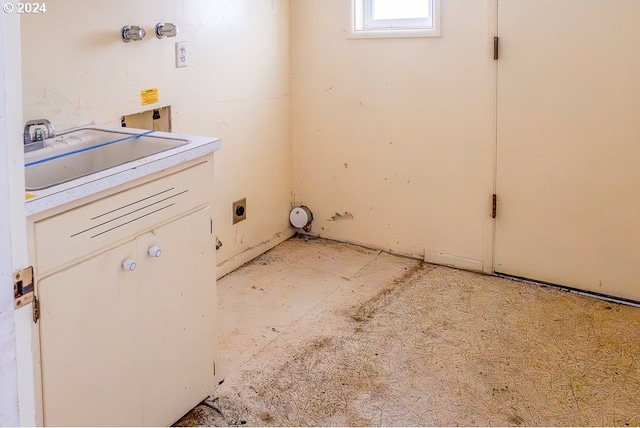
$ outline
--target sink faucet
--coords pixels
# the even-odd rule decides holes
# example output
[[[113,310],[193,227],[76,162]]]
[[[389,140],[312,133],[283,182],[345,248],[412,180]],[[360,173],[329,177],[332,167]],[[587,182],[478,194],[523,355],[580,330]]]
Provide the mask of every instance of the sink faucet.
[[[26,122],[23,135],[24,151],[27,152],[43,148],[46,146],[44,139],[55,137],[55,132],[53,126],[49,120],[45,119],[39,119],[35,120],[30,120]],[[32,134],[31,127],[35,127],[35,128]]]

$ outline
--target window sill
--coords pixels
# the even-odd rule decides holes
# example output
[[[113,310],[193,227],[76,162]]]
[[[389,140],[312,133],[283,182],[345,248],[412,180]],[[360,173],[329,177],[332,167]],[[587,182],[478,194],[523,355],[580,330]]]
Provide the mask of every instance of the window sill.
[[[371,38],[405,38],[428,37],[441,37],[441,32],[436,29],[376,29],[374,30],[351,30],[347,32],[346,36],[348,39]]]

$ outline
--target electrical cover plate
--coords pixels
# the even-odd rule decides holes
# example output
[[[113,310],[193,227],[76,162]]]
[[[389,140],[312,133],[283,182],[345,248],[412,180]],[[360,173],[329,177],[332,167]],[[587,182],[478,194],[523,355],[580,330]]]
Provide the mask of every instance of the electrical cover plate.
[[[235,224],[246,219],[246,198],[244,198],[234,202],[232,207],[233,211],[233,224]]]

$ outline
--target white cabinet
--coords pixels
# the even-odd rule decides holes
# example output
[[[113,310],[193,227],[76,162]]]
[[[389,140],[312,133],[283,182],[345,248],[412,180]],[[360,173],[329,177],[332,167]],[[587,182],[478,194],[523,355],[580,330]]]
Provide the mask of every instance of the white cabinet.
[[[90,253],[87,257],[78,257],[48,271],[35,284],[42,314],[39,323],[43,412],[44,425],[162,426],[171,424],[209,395],[215,389],[216,324],[215,241],[210,203],[191,188],[211,184],[183,181],[188,190],[180,188],[180,173],[140,186],[118,194],[41,221],[34,225],[37,260],[47,267],[49,251],[63,252],[74,237]],[[56,241],[38,234],[54,228],[58,236],[73,237]],[[96,246],[95,235],[102,237],[109,230],[122,231]],[[174,208],[169,217],[163,207],[169,204]],[[67,255],[54,255],[55,260],[66,260]],[[83,220],[96,222],[94,226],[87,226]],[[187,195],[183,200],[171,195]],[[211,171],[198,171],[207,177]]]
[[[45,424],[52,426],[101,425],[142,425],[140,366],[139,350],[140,330],[138,323],[139,290],[136,272],[126,272],[121,266],[122,261],[136,252],[136,242],[132,241],[46,278],[39,282],[38,296],[41,303],[42,312],[40,321],[43,381],[43,401],[45,412]]]
[[[137,239],[139,265],[137,270],[139,279],[141,364],[143,389],[143,425],[156,426],[174,422],[213,391],[215,367],[215,324],[214,315],[216,307],[215,278],[215,240],[212,234],[211,219],[211,210],[207,208],[160,228]],[[157,245],[161,250],[160,258],[149,255],[148,250]]]

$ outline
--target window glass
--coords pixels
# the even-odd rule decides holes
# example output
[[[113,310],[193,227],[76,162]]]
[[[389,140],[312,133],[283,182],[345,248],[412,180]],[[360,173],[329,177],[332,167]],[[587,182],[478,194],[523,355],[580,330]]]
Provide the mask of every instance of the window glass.
[[[440,6],[441,0],[350,0],[350,27],[347,37],[354,38],[381,37],[440,37]]]
[[[377,20],[424,18],[428,18],[430,14],[429,2],[424,0],[372,0],[372,19]]]

